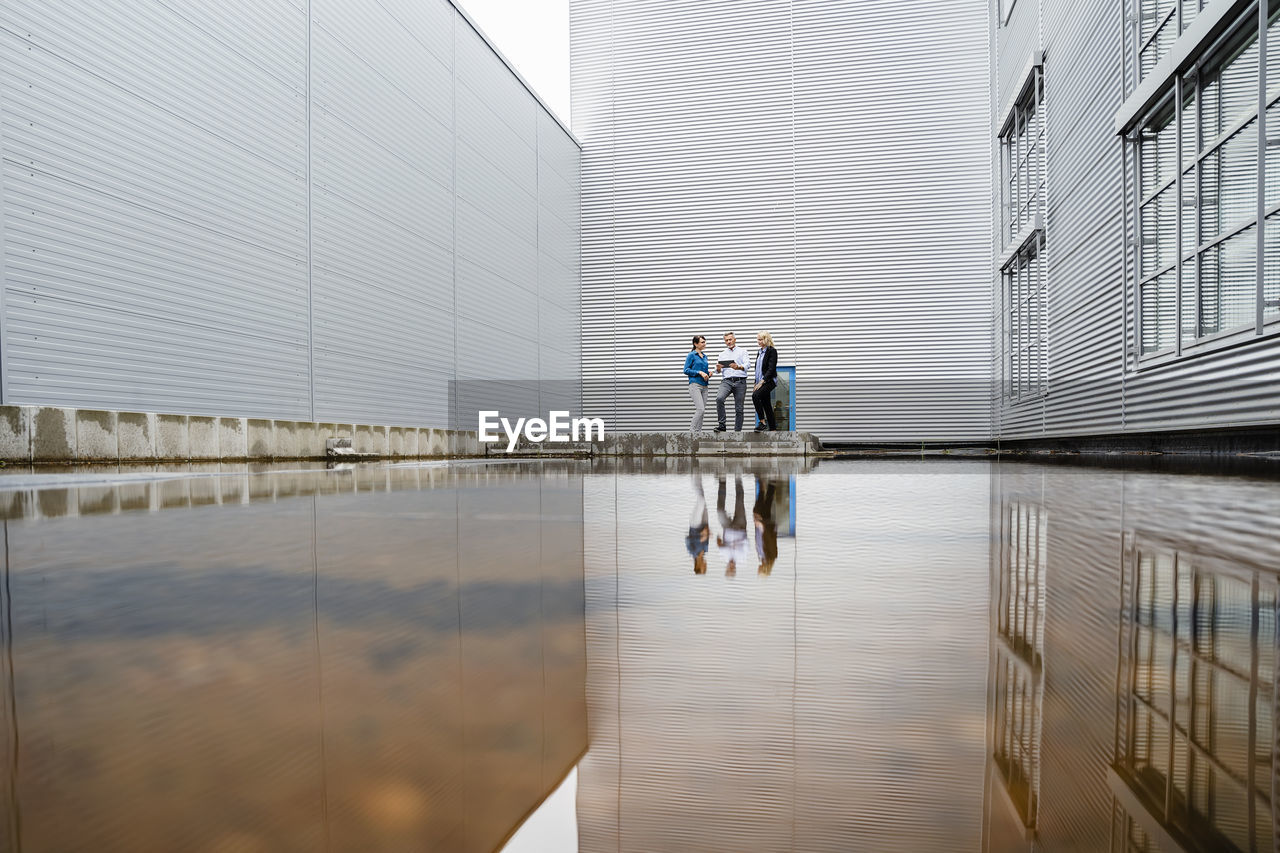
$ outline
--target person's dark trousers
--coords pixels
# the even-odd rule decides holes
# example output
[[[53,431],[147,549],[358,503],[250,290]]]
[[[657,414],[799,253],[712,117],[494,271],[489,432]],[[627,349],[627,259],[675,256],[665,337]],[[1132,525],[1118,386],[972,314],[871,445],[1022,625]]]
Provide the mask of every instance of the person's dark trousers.
[[[758,389],[753,391],[752,396],[753,404],[758,418],[767,425],[768,430],[776,430],[776,420],[772,404],[772,394],[775,384],[767,381]]]
[[[735,505],[733,519],[728,518],[726,510],[726,482],[722,475],[718,481],[717,506],[718,514],[723,528],[745,531],[747,527],[747,519],[745,511],[745,499],[744,488],[741,475],[735,475]]]
[[[717,392],[716,403],[718,426],[723,430],[726,426],[726,419],[725,400],[732,393],[735,398],[735,431],[742,431],[745,397],[746,377],[730,377],[722,380]]]
[[[752,513],[759,516],[761,520],[769,524],[773,524],[773,517],[776,489],[776,482],[771,480],[762,484],[757,480],[757,494]]]

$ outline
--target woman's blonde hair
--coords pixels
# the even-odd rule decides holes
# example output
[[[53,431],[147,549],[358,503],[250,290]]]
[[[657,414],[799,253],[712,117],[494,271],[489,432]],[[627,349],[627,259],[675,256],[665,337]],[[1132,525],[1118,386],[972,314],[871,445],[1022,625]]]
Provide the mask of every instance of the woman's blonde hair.
[[[766,331],[760,331],[758,334],[758,338],[763,338],[765,346],[774,347],[774,342],[770,333]]]

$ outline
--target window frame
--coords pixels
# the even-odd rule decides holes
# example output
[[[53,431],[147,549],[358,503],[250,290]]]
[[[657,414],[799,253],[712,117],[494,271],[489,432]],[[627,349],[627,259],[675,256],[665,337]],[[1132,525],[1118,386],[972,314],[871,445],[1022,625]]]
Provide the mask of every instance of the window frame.
[[[1125,217],[1133,235],[1132,256],[1126,260],[1126,278],[1132,279],[1134,305],[1132,367],[1143,369],[1280,334],[1280,301],[1268,299],[1266,238],[1269,224],[1280,233],[1280,200],[1267,204],[1267,149],[1280,143],[1279,139],[1268,143],[1267,112],[1280,113],[1280,82],[1267,79],[1268,52],[1280,49],[1267,34],[1273,26],[1280,33],[1280,0],[1257,0],[1236,16],[1218,36],[1204,46],[1182,74],[1177,74],[1124,137],[1135,155],[1126,179],[1131,187],[1131,208]],[[1206,289],[1201,269],[1225,246],[1250,229],[1254,270],[1253,317],[1226,327],[1204,325]],[[1221,161],[1230,144],[1251,135],[1254,139],[1256,205],[1250,205],[1250,213],[1222,223],[1211,236],[1205,236],[1205,215],[1214,211],[1221,218],[1225,205],[1220,186],[1212,193],[1203,189],[1207,166]],[[1227,117],[1228,124],[1209,133],[1205,104],[1206,87],[1217,85],[1223,71],[1256,45],[1256,90],[1249,109]],[[1174,166],[1152,188],[1145,189],[1143,140],[1166,120],[1173,134]],[[1170,341],[1157,330],[1155,347],[1148,349],[1150,286],[1165,274],[1174,276],[1172,299],[1160,288],[1157,298],[1162,308],[1170,300],[1174,311]],[[1147,240],[1146,215],[1163,192],[1171,192],[1174,200],[1173,235],[1156,230],[1156,241]],[[1158,267],[1144,268],[1145,254],[1171,236],[1174,249],[1171,259],[1161,259]],[[1220,272],[1213,284],[1220,303],[1227,291]],[[1273,162],[1271,180],[1280,184],[1280,169]],[[1219,184],[1224,181],[1220,166],[1212,165]],[[1211,211],[1204,201],[1209,196],[1214,199]],[[1189,105],[1195,111],[1192,118],[1184,114]],[[1194,236],[1183,233],[1188,225],[1195,230]],[[1190,223],[1187,219],[1188,198],[1191,202]],[[1174,7],[1181,17],[1183,1]]]
[[[999,229],[1003,253],[997,264],[1003,308],[1002,331],[1004,381],[1001,396],[1006,403],[1017,404],[1042,399],[1048,392],[1047,256],[1044,224],[1047,187],[1045,160],[1047,138],[1042,58],[1034,55],[997,137],[1000,176]]]
[[[1018,0],[997,0],[997,12],[999,27],[1007,27],[1017,4]]]

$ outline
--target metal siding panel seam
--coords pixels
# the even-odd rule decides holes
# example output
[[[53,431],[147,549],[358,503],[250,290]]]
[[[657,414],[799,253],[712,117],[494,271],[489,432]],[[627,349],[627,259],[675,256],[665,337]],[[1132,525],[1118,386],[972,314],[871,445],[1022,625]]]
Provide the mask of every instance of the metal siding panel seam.
[[[316,421],[315,380],[315,330],[314,313],[315,305],[314,290],[313,193],[314,185],[313,162],[313,116],[312,65],[313,27],[312,0],[306,0],[307,32],[306,65],[306,113],[307,135],[306,162],[307,178],[306,222],[307,262],[308,356],[308,370],[309,417],[312,422]]]

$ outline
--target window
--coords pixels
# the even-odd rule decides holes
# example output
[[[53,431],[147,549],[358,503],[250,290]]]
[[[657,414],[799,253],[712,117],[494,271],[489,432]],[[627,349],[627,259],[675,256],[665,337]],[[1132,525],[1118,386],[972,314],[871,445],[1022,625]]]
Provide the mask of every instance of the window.
[[[1168,54],[1175,40],[1192,22],[1209,0],[1129,0],[1129,21],[1134,25],[1139,79],[1144,79],[1160,60]]]
[[[1001,189],[1000,233],[1005,252],[1000,263],[1001,295],[1004,305],[1004,397],[1013,402],[1039,397],[1045,392],[1047,370],[1045,330],[1046,315],[1045,241],[1043,223],[1045,192],[1045,133],[1042,68],[1035,64],[1005,121],[1000,137]]]
[[[1274,46],[1280,2],[1272,1],[1267,69],[1260,66],[1261,23],[1256,6],[1220,37],[1186,73],[1175,78],[1164,98],[1140,123],[1132,139],[1136,151],[1137,243],[1134,259],[1138,301],[1138,336],[1141,355],[1179,351],[1206,339],[1252,327],[1261,334],[1264,324],[1280,315],[1280,183],[1280,42]],[[1152,26],[1173,26],[1198,11],[1202,3],[1184,0],[1180,6],[1167,0],[1143,0],[1143,10],[1164,18]],[[1142,70],[1148,71],[1144,54],[1155,42],[1139,41]],[[1260,153],[1260,133],[1265,122],[1267,137]],[[1167,45],[1153,54],[1157,59],[1169,50]],[[1260,76],[1264,76],[1268,91],[1263,97]]]
[[[998,7],[998,26],[1002,27],[1007,26],[1017,0],[999,0]]]
[[[1044,392],[1046,371],[1045,328],[1046,299],[1042,232],[1037,234],[1002,270],[1003,292],[1007,307],[1006,317],[1007,379],[1005,390],[1006,398],[1012,401],[1026,400],[1041,396]]]

